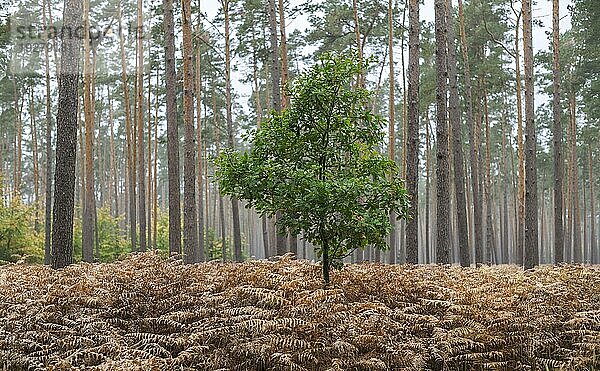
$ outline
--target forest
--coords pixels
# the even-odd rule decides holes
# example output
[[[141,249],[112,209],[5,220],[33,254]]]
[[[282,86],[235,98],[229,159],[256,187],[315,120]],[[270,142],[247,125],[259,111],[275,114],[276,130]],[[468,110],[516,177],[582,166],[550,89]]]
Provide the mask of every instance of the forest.
[[[600,370],[600,219],[597,193],[600,170],[600,5],[597,0],[180,0],[62,0],[0,0],[0,369],[207,370]]]

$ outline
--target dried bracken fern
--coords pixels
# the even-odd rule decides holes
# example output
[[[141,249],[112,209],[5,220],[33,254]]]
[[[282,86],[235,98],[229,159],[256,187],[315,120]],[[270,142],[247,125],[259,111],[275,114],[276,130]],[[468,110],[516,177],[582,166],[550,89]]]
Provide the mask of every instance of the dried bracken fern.
[[[133,255],[124,261],[111,264],[79,264],[57,271],[41,266],[17,264],[0,267],[0,370],[62,370],[72,368],[96,370],[497,370],[585,370],[600,369],[600,268],[571,265],[545,266],[529,272],[506,266],[469,269],[440,266],[392,266],[369,264],[350,265],[333,274],[331,289],[323,289],[318,266],[286,256],[276,261],[253,261],[240,264],[209,263],[185,266],[173,259],[165,260],[152,253]]]

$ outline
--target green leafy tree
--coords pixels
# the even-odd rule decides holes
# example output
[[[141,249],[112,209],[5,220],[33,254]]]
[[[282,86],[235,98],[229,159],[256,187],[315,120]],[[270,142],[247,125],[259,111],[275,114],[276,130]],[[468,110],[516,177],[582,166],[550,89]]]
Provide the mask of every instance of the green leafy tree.
[[[299,76],[289,87],[291,106],[280,114],[272,113],[269,119],[250,135],[252,150],[243,154],[229,150],[215,160],[218,167],[216,176],[221,186],[221,192],[247,201],[247,207],[255,207],[260,214],[274,215],[278,211],[282,212],[278,227],[299,234],[316,246],[316,255],[322,258],[324,283],[329,284],[329,271],[331,267],[341,267],[341,260],[357,249],[372,245],[379,249],[387,249],[386,239],[391,228],[388,214],[393,211],[400,217],[406,217],[408,203],[405,189],[398,175],[398,167],[379,153],[376,148],[383,144],[385,120],[370,111],[371,92],[351,84],[354,77],[366,67],[357,63],[351,54],[337,55],[325,54],[316,65]]]

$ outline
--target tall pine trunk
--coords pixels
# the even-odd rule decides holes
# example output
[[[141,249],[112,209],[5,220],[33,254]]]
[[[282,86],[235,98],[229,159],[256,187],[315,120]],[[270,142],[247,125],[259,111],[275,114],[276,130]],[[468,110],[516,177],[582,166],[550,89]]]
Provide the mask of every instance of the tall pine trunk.
[[[137,45],[137,67],[136,76],[137,80],[136,95],[136,120],[137,136],[137,171],[138,193],[138,212],[139,234],[139,251],[143,252],[146,251],[146,201],[146,185],[144,137],[144,119],[143,108],[144,102],[143,75],[144,68],[143,47],[143,0],[137,0],[137,31],[136,35]]]
[[[234,146],[234,133],[232,113],[232,100],[231,96],[232,92],[231,83],[231,66],[230,43],[230,31],[229,8],[229,0],[222,0],[223,9],[225,17],[225,61],[226,105],[227,139],[228,147],[233,150]],[[231,198],[233,222],[232,227],[234,247],[234,259],[237,263],[242,261],[241,237],[239,207],[239,201],[234,197]]]
[[[53,155],[52,148],[52,123],[51,100],[50,66],[49,59],[48,41],[46,33],[43,33],[44,37],[44,58],[46,99],[45,106],[45,118],[46,122],[45,135],[46,169],[45,178],[46,182],[45,189],[45,231],[44,254],[44,265],[50,265],[51,261],[51,249],[52,207],[52,159]],[[46,13],[47,1],[43,0],[43,27],[46,28],[47,22]],[[3,171],[0,168],[0,173]]]
[[[82,226],[82,259],[86,262],[93,262],[94,220],[94,206],[95,200],[93,147],[94,131],[94,116],[92,94],[92,86],[93,68],[90,58],[90,23],[89,19],[90,5],[89,0],[84,0],[84,67],[83,71],[84,75],[83,91],[84,107],[85,137],[85,185]]]
[[[419,80],[420,69],[419,67],[420,37],[419,8],[419,0],[410,0],[409,5],[409,50],[408,73],[408,100],[410,103],[407,108],[407,137],[404,138],[406,142],[406,173],[407,189],[411,202],[409,213],[412,218],[406,222],[406,262],[415,264],[418,263],[418,249],[419,245],[418,236],[418,184],[419,162]]]
[[[179,134],[177,118],[176,85],[174,33],[173,0],[163,0],[165,44],[165,80],[166,102],[167,140],[167,157],[168,187],[169,235],[169,255],[181,254],[181,210],[180,205]]]
[[[466,94],[465,98],[467,107],[467,126],[469,130],[470,163],[471,169],[471,190],[473,202],[473,219],[475,258],[475,263],[482,263],[483,261],[482,213],[481,202],[479,190],[478,148],[476,138],[475,120],[473,110],[472,86],[465,27],[464,12],[462,0],[458,0],[461,41],[461,47],[464,69],[464,82]]]
[[[436,220],[437,224],[437,240],[436,244],[437,252],[437,262],[443,264],[449,264],[450,240],[449,226],[450,218],[450,197],[449,174],[448,126],[447,115],[447,79],[448,75],[447,66],[447,43],[446,0],[435,0],[435,30],[436,52],[436,119],[437,125],[436,129],[437,147],[437,151],[436,155],[437,161],[436,173],[437,177],[437,216]]]
[[[470,266],[470,251],[467,218],[467,211],[465,191],[465,184],[464,159],[462,147],[462,128],[460,116],[460,104],[458,91],[457,64],[455,44],[455,35],[452,11],[452,0],[447,0],[448,54],[449,98],[449,122],[452,133],[453,149],[454,183],[456,200],[458,232],[459,254],[460,265],[464,267]]]
[[[395,76],[394,71],[393,40],[394,36],[393,31],[393,0],[388,0],[388,32],[389,78],[390,82],[389,91],[388,118],[388,137],[389,141],[388,148],[388,152],[389,160],[395,162],[395,148],[396,144],[395,133]],[[397,241],[396,234],[396,214],[392,211],[389,216],[391,226],[392,226],[390,233],[390,263],[395,264],[396,260]]]
[[[281,78],[281,66],[279,58],[279,50],[277,36],[277,15],[275,3],[275,0],[268,0],[268,7],[269,23],[270,37],[271,59],[272,77],[272,97],[273,109],[277,112],[281,112],[282,105],[281,94],[281,88],[280,84]],[[276,233],[276,249],[277,255],[281,255],[285,254],[287,250],[286,241],[286,235],[284,234],[277,228]],[[280,218],[281,216],[280,212],[276,212],[276,223]]]
[[[52,237],[52,267],[56,269],[64,267],[73,262],[73,224],[76,150],[77,137],[78,93],[80,46],[80,40],[76,38],[69,38],[67,32],[61,36],[61,60],[58,89],[59,93],[58,104],[55,182]],[[63,27],[70,29],[80,29],[82,20],[82,0],[64,0]]]
[[[198,261],[205,261],[205,238],[204,225],[205,221],[204,208],[204,183],[203,170],[204,166],[203,157],[202,115],[202,94],[201,51],[199,43],[196,47],[195,86],[196,111],[197,119],[197,124],[196,129],[197,139],[197,163],[198,167],[197,186],[198,193],[197,197],[198,201],[197,207],[198,219]],[[198,36],[202,31],[200,17],[198,17],[198,23],[196,28]],[[198,1],[198,11],[200,11],[200,1]]]
[[[196,212],[196,202],[195,189],[196,185],[195,174],[195,136],[194,129],[193,86],[192,53],[192,41],[191,8],[190,0],[182,0],[183,57],[183,110],[184,132],[184,206],[183,204],[184,218],[183,222],[184,260],[187,264],[197,262],[198,234]]]
[[[563,174],[564,164],[562,148],[561,104],[560,101],[560,81],[561,77],[560,73],[559,26],[559,0],[553,0],[553,40],[552,44],[553,50],[553,133],[554,167],[554,257],[555,255],[554,263],[557,264],[564,261],[563,202]]]
[[[534,267],[539,264],[538,247],[538,203],[537,192],[536,139],[536,130],[534,118],[534,87],[533,64],[532,27],[532,19],[531,0],[523,0],[523,23],[525,78],[525,122],[526,126],[525,147],[526,176],[525,183],[526,192],[525,195],[525,213],[524,266],[526,270]]]

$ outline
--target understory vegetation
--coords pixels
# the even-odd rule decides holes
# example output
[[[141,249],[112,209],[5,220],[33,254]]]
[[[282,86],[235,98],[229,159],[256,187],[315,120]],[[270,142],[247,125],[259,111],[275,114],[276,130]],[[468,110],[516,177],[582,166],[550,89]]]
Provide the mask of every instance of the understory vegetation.
[[[526,271],[513,266],[470,268],[435,265],[410,265],[352,264],[332,273],[330,289],[324,291],[319,266],[287,255],[275,261],[250,261],[240,264],[215,262],[187,265],[176,259],[165,260],[155,253],[129,255],[124,261],[107,264],[79,263],[60,270],[41,265],[11,264],[0,267],[0,370],[43,369],[63,370],[71,367],[112,370],[172,370],[176,369],[223,370],[415,370],[502,369],[509,370],[550,369],[587,370],[600,368],[600,269],[596,266],[565,265],[540,267]]]

